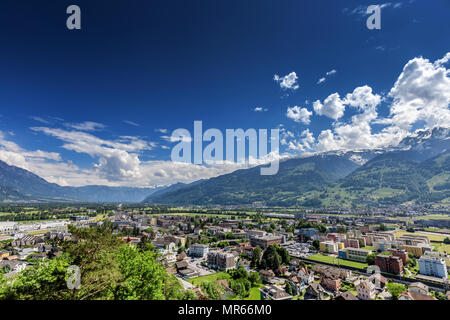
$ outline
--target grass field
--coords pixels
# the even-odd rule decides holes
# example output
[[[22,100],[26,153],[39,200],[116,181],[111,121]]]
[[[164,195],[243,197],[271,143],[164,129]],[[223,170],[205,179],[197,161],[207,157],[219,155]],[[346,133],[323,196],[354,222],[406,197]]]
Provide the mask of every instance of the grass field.
[[[259,288],[263,287],[263,285],[261,285],[257,287],[252,287],[250,290],[250,295],[246,298],[243,300],[261,300],[260,292]]]
[[[366,269],[368,266],[368,264],[354,261],[340,259],[325,255],[319,253],[319,254],[314,255],[307,258],[318,262],[323,262],[337,265],[338,261],[340,263],[339,264],[344,266],[348,266],[360,269]]]
[[[217,273],[199,277],[188,279],[186,281],[191,283],[196,286],[199,286],[201,283],[206,282],[213,282],[217,280],[226,279],[230,278],[229,274],[225,272],[217,272]]]
[[[431,234],[416,232],[412,233],[404,231],[397,231],[395,234],[396,238],[399,237],[404,234],[415,235],[427,236],[430,240],[430,241],[439,242],[443,242],[443,241],[445,238],[446,237],[442,236]]]

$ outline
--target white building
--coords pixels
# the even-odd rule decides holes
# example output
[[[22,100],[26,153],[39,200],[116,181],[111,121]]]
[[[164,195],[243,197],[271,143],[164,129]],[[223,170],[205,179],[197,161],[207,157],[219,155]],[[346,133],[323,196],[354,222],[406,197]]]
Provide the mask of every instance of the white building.
[[[208,254],[209,249],[208,245],[202,244],[192,244],[189,248],[189,252],[190,256],[201,257],[203,258],[204,257]]]
[[[377,291],[375,286],[371,281],[365,280],[357,280],[355,284],[356,285],[357,293],[357,297],[361,300],[371,300],[375,299]]]
[[[419,260],[419,272],[420,274],[439,278],[447,279],[448,275],[447,267],[445,262],[442,258],[427,255],[423,255]]]
[[[17,223],[15,222],[0,222],[0,233],[5,233],[14,232],[16,229]]]

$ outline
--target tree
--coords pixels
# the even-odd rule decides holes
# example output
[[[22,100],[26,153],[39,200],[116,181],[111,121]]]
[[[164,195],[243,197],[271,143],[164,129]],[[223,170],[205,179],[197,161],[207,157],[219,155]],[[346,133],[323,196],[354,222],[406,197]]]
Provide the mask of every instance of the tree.
[[[253,287],[254,286],[260,283],[261,281],[259,272],[250,272],[248,278],[248,279]]]
[[[381,231],[387,231],[387,227],[383,224],[380,224],[378,230]]]
[[[315,249],[318,250],[320,249],[320,241],[318,240],[313,240],[312,244]]]
[[[289,253],[286,248],[279,247],[277,251],[280,256],[282,264],[288,264],[290,261],[290,257]]]
[[[63,243],[64,253],[52,260],[42,261],[21,272],[9,283],[0,284],[0,299],[53,300],[69,299],[74,300],[113,299],[180,299],[187,298],[179,281],[173,276],[168,274],[164,267],[157,262],[155,250],[143,250],[125,243],[112,233],[112,227],[107,224],[98,228],[82,228],[68,227],[76,241],[67,241]],[[68,276],[67,270],[70,265],[75,265],[80,268],[81,278],[81,285],[79,289],[68,289],[66,281]]]
[[[442,241],[446,244],[450,244],[450,238],[448,237],[447,237]]]
[[[281,263],[281,259],[277,251],[277,247],[274,245],[270,245],[265,251],[261,260],[261,263],[265,265],[266,267],[271,269],[275,271],[276,270],[280,267]]]
[[[388,282],[386,286],[387,290],[391,293],[392,297],[393,300],[397,300],[400,294],[401,294],[406,291],[406,287],[404,285],[391,282]]]
[[[204,281],[201,285],[200,285],[203,290],[204,294],[205,293],[209,300],[220,300],[221,296],[218,288],[216,284],[214,283]]]
[[[375,263],[375,259],[377,254],[375,253],[371,253],[366,256],[366,261],[368,265],[374,265]]]
[[[259,266],[261,258],[262,252],[261,248],[258,246],[257,246],[253,249],[252,254],[251,266],[252,268],[256,268]]]

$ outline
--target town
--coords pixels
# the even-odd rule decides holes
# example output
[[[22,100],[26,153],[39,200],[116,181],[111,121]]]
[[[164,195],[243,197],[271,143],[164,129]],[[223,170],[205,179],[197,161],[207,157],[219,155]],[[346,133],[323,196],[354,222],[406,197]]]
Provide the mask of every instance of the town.
[[[441,212],[428,212],[423,208],[388,208],[384,213],[362,211],[340,212],[313,210],[299,212],[285,209],[237,208],[196,209],[115,205],[99,207],[23,207],[14,209],[16,215],[25,221],[13,221],[7,211],[0,214],[0,254],[1,272],[7,283],[13,283],[15,278],[28,268],[45,263],[63,254],[63,242],[76,240],[70,232],[70,226],[81,228],[95,228],[110,223],[114,234],[126,245],[140,247],[147,242],[155,252],[157,262],[179,281],[185,291],[189,291],[194,299],[207,300],[443,300],[450,299],[449,269],[450,265],[450,214]]]

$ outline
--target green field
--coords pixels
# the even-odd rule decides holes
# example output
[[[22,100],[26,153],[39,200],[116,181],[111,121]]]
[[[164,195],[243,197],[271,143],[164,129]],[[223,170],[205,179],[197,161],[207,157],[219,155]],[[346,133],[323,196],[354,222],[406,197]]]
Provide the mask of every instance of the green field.
[[[263,285],[261,285],[257,287],[253,287],[250,289],[250,293],[248,297],[243,300],[261,300],[260,292],[259,288],[263,287]]]
[[[213,282],[217,280],[228,279],[230,278],[229,274],[225,272],[218,272],[216,273],[204,276],[188,279],[186,281],[191,283],[196,286],[199,286],[201,283],[206,282]]]
[[[319,262],[323,262],[337,265],[339,263],[340,265],[352,267],[360,269],[366,269],[368,266],[368,264],[354,261],[340,259],[330,256],[324,255],[319,253],[315,255],[308,257],[308,259]]]

